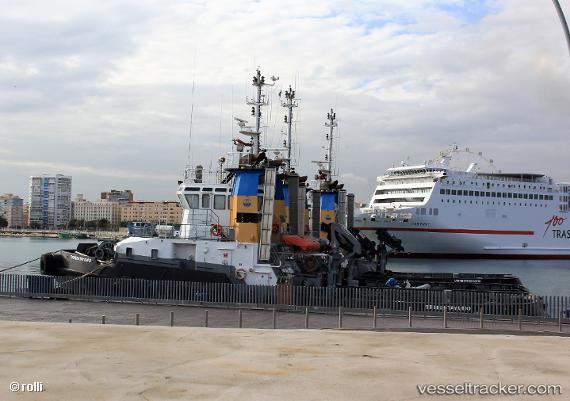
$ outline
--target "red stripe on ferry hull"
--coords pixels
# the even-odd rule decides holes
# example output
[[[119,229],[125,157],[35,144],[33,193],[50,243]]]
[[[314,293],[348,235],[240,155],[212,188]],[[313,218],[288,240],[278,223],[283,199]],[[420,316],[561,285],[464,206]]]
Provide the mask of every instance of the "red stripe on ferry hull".
[[[420,232],[452,233],[471,234],[480,234],[503,235],[526,235],[530,236],[534,235],[534,231],[505,230],[483,230],[461,229],[428,228],[404,227],[353,227],[359,230],[367,230],[374,231],[378,229],[384,229],[388,231],[397,231]]]

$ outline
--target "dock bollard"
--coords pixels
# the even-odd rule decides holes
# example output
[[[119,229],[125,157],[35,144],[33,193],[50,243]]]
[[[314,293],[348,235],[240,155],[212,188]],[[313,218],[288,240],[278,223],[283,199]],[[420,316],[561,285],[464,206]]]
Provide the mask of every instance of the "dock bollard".
[[[170,326],[173,327],[174,325],[174,313],[172,310],[170,313]]]
[[[373,317],[372,326],[375,330],[377,327],[377,308],[375,305],[373,308]]]
[[[243,327],[243,319],[242,310],[240,309],[238,309],[238,327],[241,328]]]
[[[69,322],[70,323],[72,323],[72,319],[70,317]]]
[[[479,328],[482,329],[484,328],[484,314],[483,307],[481,304],[480,309],[480,315]]]
[[[408,311],[408,327],[412,328],[412,308],[413,307],[409,306]]]
[[[208,310],[205,310],[205,316],[204,327],[208,327]]]
[[[447,313],[447,307],[445,304],[443,311],[443,326],[444,328],[448,328]]]
[[[137,325],[137,327],[140,323],[140,316],[138,312],[136,315],[135,313],[135,325]]]
[[[522,308],[519,308],[518,311],[518,327],[519,331],[522,331]]]
[[[272,317],[273,329],[276,329],[276,310],[277,309],[273,308],[272,313]]]
[[[101,324],[105,324],[106,322],[106,317],[107,316],[103,315],[101,317]]]
[[[305,309],[305,321],[304,328],[307,329],[309,328],[309,311],[307,306]]]
[[[343,315],[342,308],[343,307],[339,306],[338,313],[338,328],[341,329],[343,325]]]

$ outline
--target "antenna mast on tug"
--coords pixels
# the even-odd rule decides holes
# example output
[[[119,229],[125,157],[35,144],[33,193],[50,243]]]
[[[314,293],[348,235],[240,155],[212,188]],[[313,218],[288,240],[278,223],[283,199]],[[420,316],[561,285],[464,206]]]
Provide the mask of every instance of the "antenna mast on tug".
[[[260,150],[261,120],[261,106],[267,105],[265,94],[262,93],[263,86],[273,86],[274,84],[265,83],[265,77],[261,75],[259,67],[256,71],[256,75],[253,76],[253,84],[256,88],[256,98],[253,100],[247,100],[246,103],[252,106],[252,114],[255,118],[255,130],[241,130],[240,133],[252,136],[252,154],[255,155],[259,154]],[[272,76],[271,79],[274,82],[280,78]]]
[[[289,89],[285,91],[285,100],[281,105],[288,110],[288,114],[286,114],[284,120],[287,124],[287,139],[285,145],[287,149],[287,160],[286,171],[288,174],[291,170],[292,158],[291,154],[292,144],[292,130],[293,112],[293,108],[298,106],[298,102],[295,98],[295,92],[289,85]]]
[[[327,121],[324,125],[330,128],[329,134],[326,136],[329,141],[328,149],[328,153],[325,157],[328,162],[328,181],[332,180],[333,166],[333,146],[334,128],[338,125],[336,121],[336,114],[332,108],[327,114]]]

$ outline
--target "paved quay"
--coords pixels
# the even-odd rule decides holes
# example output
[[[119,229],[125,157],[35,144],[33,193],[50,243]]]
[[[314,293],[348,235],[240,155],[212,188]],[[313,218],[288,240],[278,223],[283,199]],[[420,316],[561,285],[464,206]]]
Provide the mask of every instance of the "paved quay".
[[[53,401],[100,400],[218,400],[222,401],[323,400],[448,400],[481,399],[481,396],[428,396],[418,394],[417,384],[461,384],[468,382],[475,384],[561,384],[561,395],[541,396],[488,396],[483,399],[535,400],[540,399],[567,399],[570,386],[568,363],[570,356],[570,339],[561,337],[453,334],[398,333],[360,331],[310,330],[221,329],[178,327],[53,323],[2,321],[0,327],[0,399]],[[25,383],[42,382],[42,393],[13,392],[8,388],[11,382]]]
[[[0,297],[0,320],[48,322],[67,322],[71,319],[73,323],[100,323],[103,314],[107,324],[116,324],[131,325],[135,323],[135,315],[139,314],[140,325],[170,326],[170,313],[174,312],[174,326],[201,327],[205,325],[205,311],[208,310],[208,326],[218,328],[239,328],[238,309],[209,306],[179,306],[132,303],[100,302]],[[523,322],[520,332],[516,318],[511,320],[485,320],[484,325],[484,332],[527,333],[548,333],[558,335],[559,327],[556,321],[542,322]],[[242,311],[242,328],[252,328],[269,329],[273,328],[272,310],[253,309],[245,307]],[[305,317],[302,309],[295,312],[277,311],[276,316],[276,328],[281,329],[301,329],[305,327]],[[377,318],[377,328],[383,330],[409,330],[409,325],[406,313],[398,315],[380,314]],[[338,313],[317,313],[312,310],[309,315],[308,326],[313,329],[330,329],[339,327]],[[342,321],[343,328],[352,329],[371,329],[373,325],[372,316],[369,310],[368,313],[344,314]],[[442,317],[425,317],[418,315],[413,317],[412,330],[441,331],[443,327]],[[479,321],[476,316],[469,320],[455,318],[450,312],[448,322],[448,330],[478,331]],[[561,328],[565,336],[570,335],[570,328],[567,321]]]

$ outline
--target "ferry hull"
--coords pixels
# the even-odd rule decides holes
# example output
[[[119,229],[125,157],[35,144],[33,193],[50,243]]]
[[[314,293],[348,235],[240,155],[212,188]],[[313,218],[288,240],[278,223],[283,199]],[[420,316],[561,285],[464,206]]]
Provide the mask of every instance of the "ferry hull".
[[[377,240],[376,235],[376,229],[384,229],[401,240],[405,251],[395,253],[390,256],[401,257],[426,258],[462,258],[485,259],[570,259],[570,247],[556,246],[549,246],[541,239],[537,239],[535,235],[521,235],[515,230],[504,230],[499,233],[489,233],[490,230],[458,230],[433,229],[413,230],[407,227],[381,226],[370,227],[366,226],[355,227],[362,231],[373,241]]]

